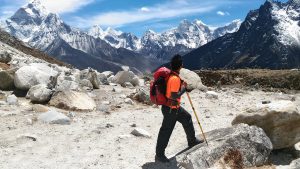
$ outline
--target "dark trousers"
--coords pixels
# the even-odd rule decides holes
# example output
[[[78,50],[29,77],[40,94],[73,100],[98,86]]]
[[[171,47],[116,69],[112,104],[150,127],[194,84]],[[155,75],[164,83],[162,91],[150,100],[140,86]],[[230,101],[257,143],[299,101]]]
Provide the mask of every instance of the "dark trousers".
[[[181,107],[178,109],[172,109],[170,112],[170,107],[166,106],[162,106],[162,112],[164,117],[163,120],[158,136],[156,148],[156,154],[159,155],[163,155],[168,144],[171,135],[177,121],[179,121],[182,125],[186,134],[188,143],[190,144],[195,141],[196,137],[195,136],[195,132],[193,124],[191,115],[183,108]]]

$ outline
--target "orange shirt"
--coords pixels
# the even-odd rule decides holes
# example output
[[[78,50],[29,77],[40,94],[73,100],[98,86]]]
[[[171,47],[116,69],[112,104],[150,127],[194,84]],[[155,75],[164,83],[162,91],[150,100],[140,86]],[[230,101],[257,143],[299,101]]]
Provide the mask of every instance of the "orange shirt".
[[[171,97],[171,93],[178,93],[180,91],[181,85],[181,79],[177,76],[172,74],[169,78],[167,84],[167,86],[166,97],[170,99]],[[179,108],[180,104],[180,98],[179,98],[177,99],[176,99],[178,103],[176,104],[178,105],[171,106],[169,107],[174,108]]]

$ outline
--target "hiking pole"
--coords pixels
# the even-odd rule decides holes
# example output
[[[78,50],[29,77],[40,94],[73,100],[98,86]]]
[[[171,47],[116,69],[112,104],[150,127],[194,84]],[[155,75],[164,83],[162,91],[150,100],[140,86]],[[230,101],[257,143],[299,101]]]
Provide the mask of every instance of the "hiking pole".
[[[193,110],[196,117],[197,121],[202,133],[204,139],[208,147],[208,142],[207,141],[204,133],[201,125],[197,114],[193,105],[192,101],[188,92],[186,92],[187,96]]]

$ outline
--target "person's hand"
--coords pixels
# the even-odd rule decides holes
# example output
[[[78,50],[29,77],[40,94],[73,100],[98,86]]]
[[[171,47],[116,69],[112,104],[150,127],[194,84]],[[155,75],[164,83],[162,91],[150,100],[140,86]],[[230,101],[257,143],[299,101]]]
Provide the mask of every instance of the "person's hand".
[[[182,85],[186,88],[187,87],[187,83],[184,81],[183,80]]]

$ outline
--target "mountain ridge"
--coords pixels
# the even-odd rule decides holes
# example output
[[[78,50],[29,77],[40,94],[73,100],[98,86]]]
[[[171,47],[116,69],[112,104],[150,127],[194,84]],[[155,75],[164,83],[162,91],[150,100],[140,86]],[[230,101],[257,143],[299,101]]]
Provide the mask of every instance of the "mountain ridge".
[[[295,68],[299,67],[300,63],[300,7],[299,3],[293,3],[291,0],[285,3],[270,1],[266,1],[259,9],[250,11],[245,20],[241,25],[239,31],[231,34],[227,34],[191,52],[183,57],[186,67],[193,70],[206,69],[226,69],[249,68],[258,68],[281,69]]]

